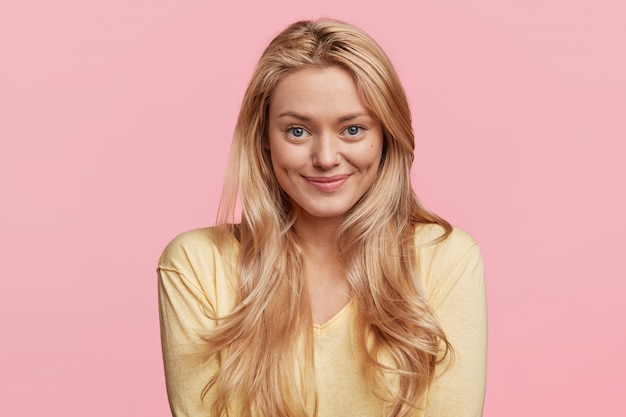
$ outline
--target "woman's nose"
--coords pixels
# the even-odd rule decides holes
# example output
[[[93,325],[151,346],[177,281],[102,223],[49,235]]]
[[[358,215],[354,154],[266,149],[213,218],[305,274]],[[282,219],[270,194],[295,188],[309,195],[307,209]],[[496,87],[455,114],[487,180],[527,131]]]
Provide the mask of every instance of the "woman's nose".
[[[339,163],[340,159],[339,139],[329,134],[323,134],[314,139],[312,145],[312,152],[313,164],[318,167],[324,169],[329,169],[335,166]]]

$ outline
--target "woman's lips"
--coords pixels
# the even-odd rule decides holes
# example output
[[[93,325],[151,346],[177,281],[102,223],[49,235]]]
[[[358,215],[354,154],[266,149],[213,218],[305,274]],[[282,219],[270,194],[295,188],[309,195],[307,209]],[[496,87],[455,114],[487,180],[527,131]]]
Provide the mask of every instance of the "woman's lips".
[[[320,191],[328,193],[336,191],[346,182],[350,175],[335,175],[337,176],[323,177],[312,177],[304,176],[305,180]]]

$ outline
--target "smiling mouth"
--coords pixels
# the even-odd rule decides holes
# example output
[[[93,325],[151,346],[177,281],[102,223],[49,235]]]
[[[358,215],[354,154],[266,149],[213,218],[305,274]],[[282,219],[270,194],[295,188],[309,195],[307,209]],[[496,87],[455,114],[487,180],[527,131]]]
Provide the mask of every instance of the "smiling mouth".
[[[349,177],[349,175],[336,175],[338,176],[322,177],[310,177],[304,176],[305,180],[314,187],[319,190],[326,193],[330,193],[339,190],[347,180]]]

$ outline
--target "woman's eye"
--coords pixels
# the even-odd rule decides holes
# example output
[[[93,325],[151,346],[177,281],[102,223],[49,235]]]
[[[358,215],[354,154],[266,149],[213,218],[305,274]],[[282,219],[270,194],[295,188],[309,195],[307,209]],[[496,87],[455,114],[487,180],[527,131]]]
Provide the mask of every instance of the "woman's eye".
[[[350,126],[345,129],[344,130],[344,134],[352,137],[357,136],[362,133],[363,129],[361,126]]]
[[[309,136],[308,132],[303,128],[301,127],[292,127],[288,129],[287,128],[287,133],[292,137],[297,138],[299,139],[304,138]]]

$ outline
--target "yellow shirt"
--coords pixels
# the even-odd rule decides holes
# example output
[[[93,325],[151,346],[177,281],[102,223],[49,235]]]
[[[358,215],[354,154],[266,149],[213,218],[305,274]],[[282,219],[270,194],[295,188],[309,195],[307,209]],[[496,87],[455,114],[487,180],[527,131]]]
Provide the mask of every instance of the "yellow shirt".
[[[469,235],[456,228],[445,241],[432,245],[427,244],[442,234],[442,228],[437,225],[419,225],[416,229],[416,242],[418,249],[419,276],[423,281],[428,301],[454,350],[454,359],[450,367],[446,361],[438,367],[436,378],[427,391],[421,410],[416,411],[415,417],[473,417],[482,416],[485,387],[487,328],[484,276],[482,258],[478,247]],[[217,317],[228,314],[235,306],[234,284],[227,276],[226,271],[229,267],[214,244],[212,228],[205,228],[187,232],[175,238],[165,249],[159,261],[159,298],[162,344],[168,396],[173,417],[193,417],[208,416],[210,397],[203,403],[200,394],[209,377],[218,365],[215,361],[207,363],[192,354],[200,351],[204,343],[200,336],[216,323],[206,316]],[[314,326],[315,363],[319,404],[319,417],[381,417],[384,404],[370,392],[362,376],[360,360],[352,353],[350,333],[353,327],[353,306],[351,302],[326,323]]]

